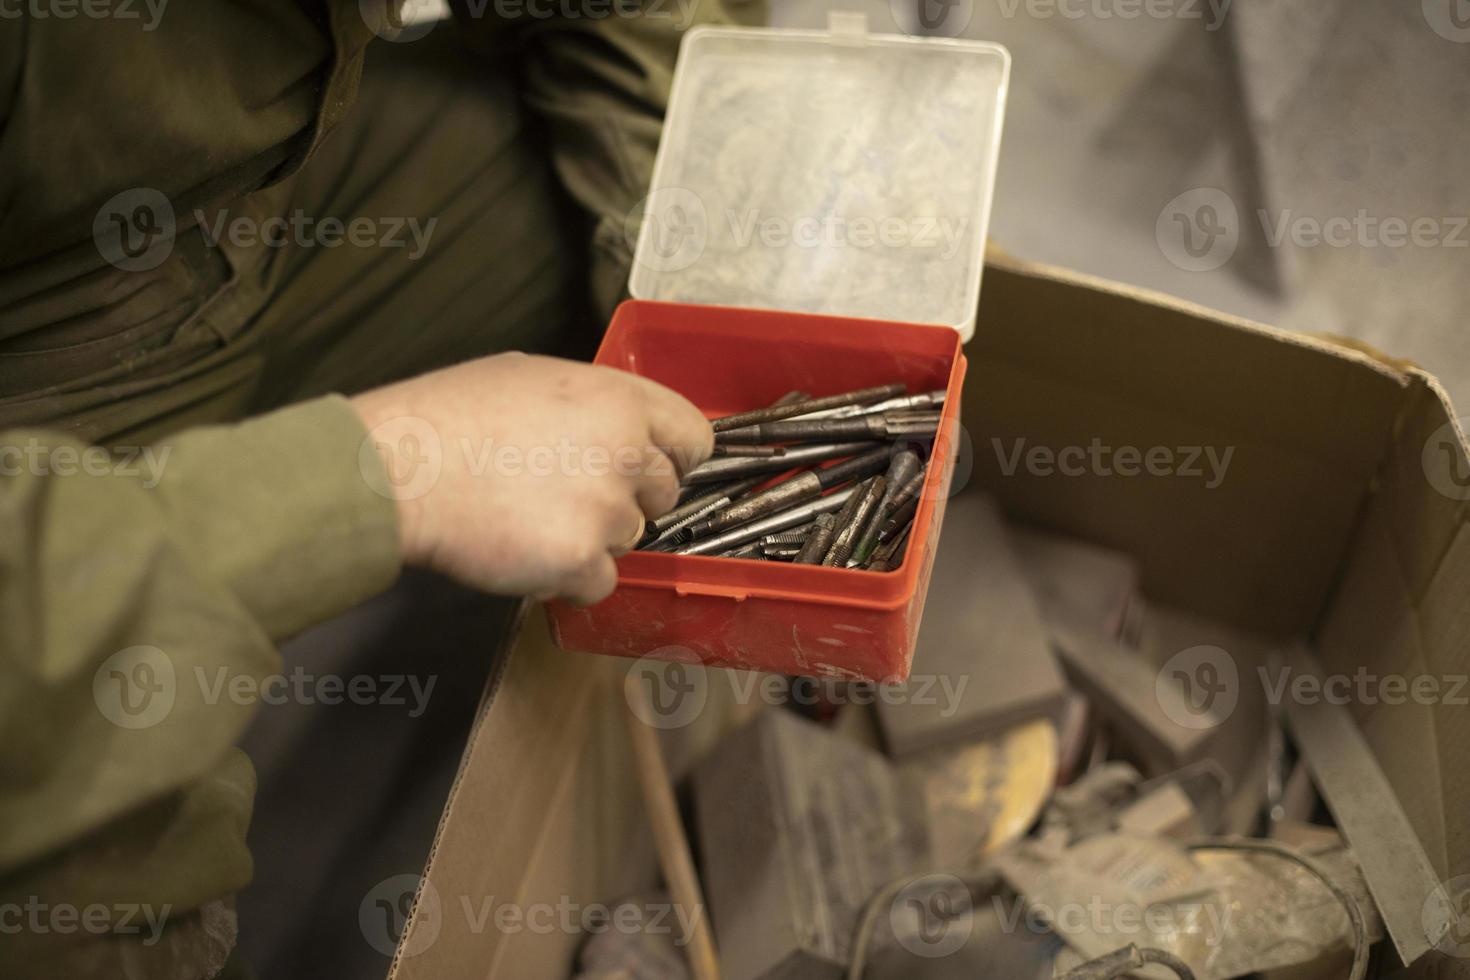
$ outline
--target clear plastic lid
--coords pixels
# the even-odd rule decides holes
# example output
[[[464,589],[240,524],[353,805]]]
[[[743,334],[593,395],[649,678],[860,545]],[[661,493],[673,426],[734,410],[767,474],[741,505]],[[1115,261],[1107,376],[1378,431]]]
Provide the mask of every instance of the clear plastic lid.
[[[698,28],[684,38],[649,197],[643,207],[629,291],[635,298],[843,315],[952,326],[967,339],[973,334],[1010,65],[1007,49],[991,43],[867,33],[862,15],[834,15],[830,31]]]

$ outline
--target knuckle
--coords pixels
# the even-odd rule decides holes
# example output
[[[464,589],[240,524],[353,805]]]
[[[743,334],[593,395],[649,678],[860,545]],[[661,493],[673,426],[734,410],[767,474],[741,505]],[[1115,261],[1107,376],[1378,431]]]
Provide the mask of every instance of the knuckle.
[[[574,577],[580,574],[596,561],[601,552],[600,547],[585,534],[573,534],[562,540],[554,553],[556,566],[560,569],[563,576]]]
[[[666,512],[674,507],[677,502],[680,491],[679,481],[671,470],[666,473],[655,477],[651,497],[652,502],[659,508],[660,513]]]
[[[609,556],[603,554],[596,563],[582,569],[571,581],[566,590],[571,601],[583,605],[591,605],[604,599],[614,591],[617,584],[616,567]]]
[[[579,574],[585,574],[594,569],[607,552],[600,542],[595,542],[588,540],[582,540],[575,544],[571,553],[571,565]]]
[[[604,538],[628,524],[630,511],[635,509],[624,490],[610,485],[600,495],[592,509],[594,530]]]

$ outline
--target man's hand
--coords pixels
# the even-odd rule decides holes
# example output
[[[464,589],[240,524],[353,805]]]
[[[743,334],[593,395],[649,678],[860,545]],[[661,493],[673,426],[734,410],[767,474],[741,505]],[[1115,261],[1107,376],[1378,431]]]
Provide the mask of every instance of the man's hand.
[[[701,413],[683,397],[662,386],[629,373],[552,358],[503,353],[367,392],[352,399],[389,471],[390,480],[432,449],[438,476],[406,493],[396,493],[405,561],[438,570],[488,592],[564,598],[587,605],[606,597],[617,584],[613,557],[630,549],[641,535],[645,520],[671,510],[678,497],[678,474],[712,454],[713,432]]]

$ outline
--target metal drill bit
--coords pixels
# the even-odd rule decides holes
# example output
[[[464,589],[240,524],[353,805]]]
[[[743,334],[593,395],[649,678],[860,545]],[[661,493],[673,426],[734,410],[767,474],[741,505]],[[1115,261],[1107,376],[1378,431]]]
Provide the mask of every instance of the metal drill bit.
[[[733,450],[728,447],[716,446],[712,455],[716,457],[767,457],[783,455],[785,451],[783,447],[753,447],[749,449]],[[783,406],[810,400],[809,393],[799,390],[792,390],[783,395],[772,403],[768,408],[779,408]],[[681,482],[687,485],[690,482],[686,479]]]
[[[678,555],[702,555],[715,554],[756,540],[765,535],[781,531],[809,522],[818,515],[830,513],[839,509],[856,493],[856,487],[848,487],[722,534],[679,549]]]
[[[699,497],[725,492],[743,481],[738,480],[720,481],[691,484],[681,484],[677,506],[681,507]]]
[[[683,478],[683,483],[711,483],[760,474],[773,474],[837,458],[854,455],[875,448],[876,442],[863,441],[789,448],[784,456],[771,458],[734,458],[710,460],[688,471]]]
[[[750,544],[728,550],[719,554],[719,557],[728,558],[737,558],[761,561],[767,560],[766,556],[760,546],[756,544]]]
[[[940,413],[923,413],[866,415],[843,419],[789,420],[757,424],[721,432],[716,435],[717,446],[748,445],[779,442],[829,442],[847,439],[891,439],[932,437],[941,421]]]
[[[717,534],[818,496],[826,490],[851,480],[863,478],[885,469],[895,447],[883,446],[827,468],[807,470],[764,491],[751,495],[712,515],[672,532],[671,542],[680,544]]]
[[[906,527],[910,525],[916,513],[920,498],[912,497],[891,514],[880,530],[878,539],[880,543],[889,541]]]
[[[887,559],[894,564],[901,563],[906,553],[908,545],[912,538],[913,523],[909,522],[896,535],[891,544]]]
[[[803,413],[858,404],[866,404],[896,397],[904,393],[906,387],[902,384],[890,384],[814,399],[773,406],[749,412],[741,413],[713,420],[713,426],[716,433],[753,424],[784,419]]]
[[[846,566],[847,561],[861,531],[868,521],[882,496],[886,484],[883,477],[877,476],[868,481],[863,487],[858,504],[854,509],[850,520],[837,534],[830,549],[823,562],[824,565],[841,568]]]
[[[728,507],[734,502],[731,498],[725,497],[714,502],[667,528],[655,538],[639,549],[651,552],[665,552],[674,550],[678,542],[676,538],[683,529]]]
[[[784,456],[788,450],[783,446],[737,445],[715,445],[712,455],[715,458],[766,458]]]
[[[648,528],[652,537],[656,537],[675,525],[702,511],[708,512],[708,508],[712,505],[727,506],[740,496],[764,482],[764,477],[756,476],[717,487],[706,487],[705,492],[684,502],[649,523]]]
[[[837,519],[827,513],[818,517],[813,529],[795,559],[797,564],[820,564],[827,553],[841,517],[840,512]],[[856,500],[857,494],[849,496],[849,506]]]
[[[878,537],[884,522],[892,513],[891,501],[901,491],[905,484],[917,474],[922,464],[917,452],[905,448],[895,454],[885,475],[886,485],[885,492],[853,549],[849,567],[865,564],[878,543]]]
[[[762,545],[785,546],[801,546],[805,541],[811,530],[813,525],[807,525],[787,531],[780,532],[763,537],[760,542]]]
[[[910,500],[917,497],[922,491],[927,475],[928,467],[926,463],[888,498],[885,519],[892,516]]]
[[[889,542],[879,545],[874,551],[865,568],[876,571],[886,571],[901,565],[912,528],[912,524],[907,524]]]
[[[775,545],[763,544],[759,546],[763,555],[769,559],[787,561],[794,559],[800,550],[800,545]]]
[[[861,415],[894,411],[939,409],[944,405],[947,392],[943,389],[920,394],[903,396],[865,405],[855,405],[804,413],[792,418],[801,420],[823,418],[848,418]]]

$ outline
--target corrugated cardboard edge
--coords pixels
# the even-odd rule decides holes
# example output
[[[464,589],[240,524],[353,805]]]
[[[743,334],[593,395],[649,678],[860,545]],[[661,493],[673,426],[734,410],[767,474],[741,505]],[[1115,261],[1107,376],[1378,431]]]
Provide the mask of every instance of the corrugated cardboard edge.
[[[1149,597],[1286,640],[1307,633],[1320,616],[1387,451],[1413,377],[1358,351],[1219,313],[1162,294],[1007,258],[993,262],[981,306],[982,329],[967,349],[974,383],[967,386],[962,415],[973,452],[974,479],[1001,499],[1008,515],[1131,553],[1139,562]],[[1231,454],[1227,480],[1217,489],[1201,479],[1137,477],[1126,481],[1090,469],[1081,479],[1055,479],[1002,460],[1002,451],[1021,445],[1052,450],[1099,440],[1106,446],[1205,448]],[[1274,549],[1284,557],[1273,584],[1263,549]]]
[[[1268,338],[1283,343],[1312,350],[1367,367],[1401,384],[1406,384],[1409,373],[1353,347],[1345,346],[1328,339],[1279,328],[1203,306],[1169,294],[1051,265],[1019,259],[992,245],[987,250],[987,264],[1030,278],[1050,281],[1064,286],[1077,286],[1175,312],[1193,318]],[[1433,377],[1421,371],[1416,372],[1426,377]]]

